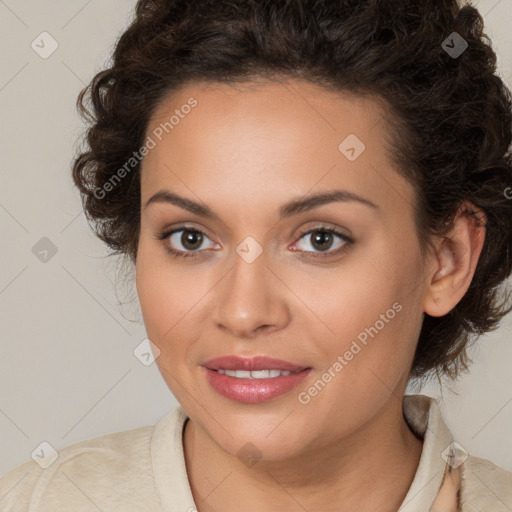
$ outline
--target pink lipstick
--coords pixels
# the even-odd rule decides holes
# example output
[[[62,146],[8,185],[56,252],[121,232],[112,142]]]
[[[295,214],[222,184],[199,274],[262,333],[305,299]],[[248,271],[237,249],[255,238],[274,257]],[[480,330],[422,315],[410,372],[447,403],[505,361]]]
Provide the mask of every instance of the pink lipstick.
[[[202,365],[209,383],[215,391],[229,399],[243,403],[258,403],[266,401],[289,392],[305,379],[310,372],[311,368],[274,358],[263,356],[246,357],[232,356],[223,356],[206,361]]]

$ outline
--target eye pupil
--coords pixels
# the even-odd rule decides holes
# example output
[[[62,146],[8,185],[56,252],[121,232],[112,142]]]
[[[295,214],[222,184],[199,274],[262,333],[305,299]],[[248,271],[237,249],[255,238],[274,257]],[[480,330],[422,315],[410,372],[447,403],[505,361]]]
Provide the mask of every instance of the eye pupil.
[[[196,249],[201,246],[202,240],[202,236],[199,232],[195,231],[188,230],[184,230],[181,239],[181,244],[188,249]],[[191,248],[188,244],[192,244]]]
[[[332,235],[330,232],[322,230],[318,230],[313,237],[313,245],[319,250],[327,250],[330,246],[332,242]]]

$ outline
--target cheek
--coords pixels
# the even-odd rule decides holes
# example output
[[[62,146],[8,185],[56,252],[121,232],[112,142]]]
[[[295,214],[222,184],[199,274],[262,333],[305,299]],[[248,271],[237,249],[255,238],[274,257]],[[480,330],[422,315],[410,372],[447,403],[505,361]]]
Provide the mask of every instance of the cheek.
[[[149,338],[156,343],[162,349],[163,342],[172,336],[173,328],[186,313],[187,295],[191,294],[191,287],[184,286],[182,282],[184,278],[176,271],[172,272],[173,267],[171,262],[165,260],[163,249],[157,249],[155,243],[141,241],[138,251],[136,267],[136,287],[144,322]]]
[[[303,284],[301,291],[304,297],[315,298],[307,304],[330,330],[329,336],[316,338],[321,343],[318,347],[325,356],[325,370],[333,366],[340,355],[342,359],[337,374],[346,376],[336,380],[340,386],[365,387],[372,381],[377,381],[377,375],[392,388],[408,369],[420,330],[422,317],[421,300],[422,286],[417,277],[422,271],[420,254],[411,246],[407,259],[397,253],[395,248],[382,246],[378,258],[359,259],[357,265],[341,266],[326,279],[317,284],[317,292],[309,288],[311,284]]]
[[[136,266],[136,287],[147,336],[159,349],[160,353],[155,362],[164,380],[175,397],[181,402],[186,401],[186,397],[181,396],[181,382],[185,381],[183,361],[187,358],[188,347],[186,341],[188,336],[183,332],[187,325],[187,312],[191,309],[188,303],[192,302],[190,287],[184,286],[179,272],[172,272],[168,261],[166,266],[161,262],[161,258],[154,249],[149,250],[146,244],[140,244],[138,254]]]
[[[183,361],[192,347],[192,341],[200,337],[201,330],[209,316],[206,306],[208,295],[214,284],[207,271],[202,271],[193,265],[178,263],[161,248],[151,241],[140,243],[136,266],[136,287],[145,326],[149,339],[159,347],[161,355],[157,362],[169,367],[173,362]]]

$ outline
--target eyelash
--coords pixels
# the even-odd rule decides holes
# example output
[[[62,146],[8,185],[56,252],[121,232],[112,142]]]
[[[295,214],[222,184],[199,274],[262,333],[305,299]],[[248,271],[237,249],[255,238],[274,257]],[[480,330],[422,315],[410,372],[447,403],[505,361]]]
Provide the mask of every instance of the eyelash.
[[[333,228],[325,226],[319,226],[300,233],[299,240],[305,236],[319,231],[329,233],[337,236],[345,242],[341,247],[333,251],[318,252],[304,251],[296,251],[307,254],[307,257],[322,258],[332,257],[341,254],[350,248],[354,242],[352,239]],[[182,231],[189,231],[194,233],[198,233],[209,238],[203,231],[191,227],[183,226],[172,230],[162,232],[156,235],[157,240],[161,241],[169,255],[175,258],[201,257],[200,254],[203,251],[181,251],[170,248],[165,242],[172,234]]]

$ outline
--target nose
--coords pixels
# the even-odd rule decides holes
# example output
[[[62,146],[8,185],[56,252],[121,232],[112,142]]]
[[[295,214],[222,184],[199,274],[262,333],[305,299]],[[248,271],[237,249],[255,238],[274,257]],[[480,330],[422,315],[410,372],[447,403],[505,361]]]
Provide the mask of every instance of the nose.
[[[270,333],[286,327],[290,320],[290,312],[287,300],[287,289],[281,280],[276,277],[276,272],[267,266],[268,262],[264,252],[255,261],[249,263],[237,255],[234,259],[234,265],[219,285],[215,299],[217,303],[214,314],[214,321],[218,327],[229,332],[236,337],[251,339],[255,338],[265,333]]]

